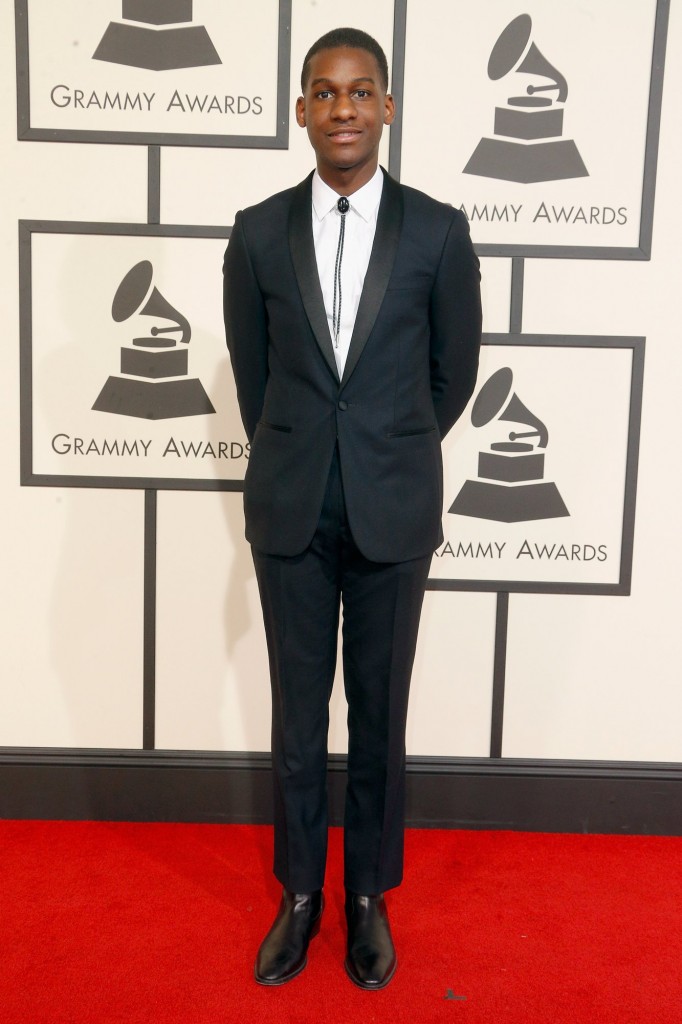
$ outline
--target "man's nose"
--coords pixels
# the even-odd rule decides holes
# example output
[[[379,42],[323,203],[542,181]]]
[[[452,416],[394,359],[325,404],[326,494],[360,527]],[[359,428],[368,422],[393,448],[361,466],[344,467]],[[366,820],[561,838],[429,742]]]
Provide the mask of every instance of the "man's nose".
[[[356,108],[351,96],[348,94],[338,93],[335,99],[332,114],[335,119],[347,120],[356,116]]]

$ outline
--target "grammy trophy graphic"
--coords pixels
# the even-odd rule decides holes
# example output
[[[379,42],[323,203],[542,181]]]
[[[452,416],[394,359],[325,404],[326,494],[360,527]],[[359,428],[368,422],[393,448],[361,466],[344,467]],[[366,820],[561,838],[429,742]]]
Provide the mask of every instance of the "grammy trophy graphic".
[[[546,425],[529,410],[512,390],[513,376],[511,368],[503,366],[489,378],[477,396],[472,409],[471,420],[474,427],[480,428],[495,420],[516,423],[531,429],[509,432],[507,440],[492,442],[489,451],[479,451],[477,480],[466,480],[450,508],[449,513],[509,523],[562,517],[570,515],[554,482],[544,480],[544,463],[549,434]]]
[[[148,336],[132,338],[132,347],[121,346],[120,372],[127,376],[110,376],[93,406],[93,410],[154,420],[214,413],[214,408],[199,379],[188,377],[188,346],[191,336],[190,322],[152,285],[153,267],[150,261],[144,260],[134,265],[123,278],[114,297],[111,314],[115,323],[124,323],[135,314],[171,322],[168,326],[152,326]]]
[[[190,24],[193,16],[193,0],[122,0],[122,21],[110,22],[94,54],[93,59],[134,67],[157,71],[221,64],[221,60],[204,26]]]
[[[495,82],[511,73],[535,76],[549,80],[549,84],[529,83],[524,94],[508,96],[506,105],[495,107],[494,138],[482,138],[464,169],[464,173],[523,183],[541,182],[589,176],[574,140],[562,138],[564,107],[568,94],[567,80],[543,55],[531,39],[532,22],[529,15],[521,14],[508,24],[494,45],[488,64],[488,77]]]

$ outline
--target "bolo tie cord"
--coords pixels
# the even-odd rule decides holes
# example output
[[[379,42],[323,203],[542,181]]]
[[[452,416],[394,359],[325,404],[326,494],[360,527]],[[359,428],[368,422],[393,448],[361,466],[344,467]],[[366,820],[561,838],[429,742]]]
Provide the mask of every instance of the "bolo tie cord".
[[[338,347],[341,322],[342,294],[341,281],[341,268],[343,253],[345,233],[345,219],[350,206],[348,199],[341,196],[336,204],[341,217],[340,229],[335,262],[334,283],[332,325],[335,347]]]

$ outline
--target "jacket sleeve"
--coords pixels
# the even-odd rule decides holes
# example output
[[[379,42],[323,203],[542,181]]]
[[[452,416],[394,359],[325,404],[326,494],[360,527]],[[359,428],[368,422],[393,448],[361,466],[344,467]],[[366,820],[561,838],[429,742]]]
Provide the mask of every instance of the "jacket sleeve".
[[[252,264],[244,231],[242,211],[237,213],[225,256],[223,268],[224,296],[224,312],[227,346],[230,354],[242,420],[248,439],[252,440],[263,407],[268,371],[268,335],[266,306]]]
[[[453,210],[454,215],[443,249],[430,303],[430,327],[431,331],[430,356],[431,391],[441,438],[445,436],[460,416],[473,392],[476,380],[481,336],[480,270],[470,237],[468,223],[461,211]]]

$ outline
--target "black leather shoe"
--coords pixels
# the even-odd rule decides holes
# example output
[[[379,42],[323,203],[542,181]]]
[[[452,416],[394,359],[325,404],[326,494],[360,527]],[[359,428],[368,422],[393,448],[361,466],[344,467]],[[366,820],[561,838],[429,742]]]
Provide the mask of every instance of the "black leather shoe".
[[[302,971],[306,965],[309,942],[319,931],[324,902],[321,890],[310,894],[296,894],[284,889],[279,910],[274,922],[260,947],[255,964],[255,979],[259,984],[272,986],[284,984]]]
[[[348,932],[347,956],[344,967],[351,980],[359,987],[368,990],[377,990],[386,986],[394,975],[397,965],[397,959],[391,935],[387,912],[383,895],[365,896],[347,892],[345,906]]]

